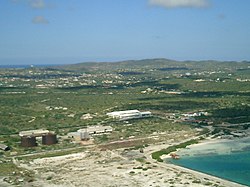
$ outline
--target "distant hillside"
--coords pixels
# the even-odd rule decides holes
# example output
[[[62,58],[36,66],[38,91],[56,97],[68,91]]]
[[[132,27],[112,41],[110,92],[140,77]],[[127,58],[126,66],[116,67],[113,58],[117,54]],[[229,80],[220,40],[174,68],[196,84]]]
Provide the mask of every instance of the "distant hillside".
[[[159,59],[151,59],[135,60],[131,60],[115,62],[87,62],[75,64],[52,67],[55,69],[57,69],[69,71],[86,72],[101,71],[114,71],[127,69],[126,70],[132,69],[135,70],[135,69],[140,70],[153,69],[166,70],[164,71],[179,70],[177,69],[184,70],[193,69],[210,70],[221,69],[219,68],[241,69],[248,68],[249,64],[248,60],[243,62],[229,61],[215,61],[211,60],[203,61],[179,61],[161,58],[157,58]]]
[[[177,61],[166,59],[144,59],[142,60],[131,60],[115,62],[85,62],[76,64],[72,64],[60,66],[53,67],[53,68],[58,69],[68,70],[73,71],[87,71],[106,70],[113,70],[126,68],[142,68],[146,66],[149,67],[147,66],[153,67],[163,65],[161,66],[167,65],[171,65],[175,66],[177,62]]]

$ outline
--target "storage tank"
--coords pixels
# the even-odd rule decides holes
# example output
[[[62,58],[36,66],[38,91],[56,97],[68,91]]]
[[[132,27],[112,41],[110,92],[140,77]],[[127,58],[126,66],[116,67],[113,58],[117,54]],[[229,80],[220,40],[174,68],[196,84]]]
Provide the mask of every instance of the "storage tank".
[[[90,136],[88,132],[81,132],[80,135],[81,140],[86,141],[90,139]]]
[[[21,138],[21,146],[24,147],[32,147],[37,146],[36,139],[36,137],[32,136],[24,136],[22,137]]]
[[[56,134],[51,133],[47,133],[49,134],[46,134],[42,136],[42,144],[45,145],[50,145],[58,143],[57,142],[57,138]]]

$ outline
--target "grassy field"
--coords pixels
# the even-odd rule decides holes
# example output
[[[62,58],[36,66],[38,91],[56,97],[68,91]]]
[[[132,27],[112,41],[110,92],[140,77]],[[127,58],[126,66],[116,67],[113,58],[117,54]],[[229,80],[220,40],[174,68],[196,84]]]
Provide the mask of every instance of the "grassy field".
[[[162,59],[151,59],[153,60],[130,61],[115,63],[90,63],[48,68],[10,69],[0,69],[0,141],[9,145],[18,152],[26,152],[19,146],[20,142],[17,133],[22,130],[45,128],[56,132],[60,136],[84,127],[98,124],[111,125],[115,131],[110,135],[95,138],[97,143],[109,142],[128,138],[132,136],[138,138],[148,136],[155,132],[171,132],[183,130],[190,130],[194,126],[180,124],[167,119],[167,113],[182,113],[202,111],[206,111],[211,114],[207,118],[216,124],[224,122],[238,123],[249,122],[250,99],[249,68],[249,62],[219,62],[213,61],[191,62],[185,61],[181,62]],[[133,125],[108,119],[105,113],[117,110],[127,110],[129,109],[148,110],[153,113],[154,117],[141,120],[133,120],[128,123]],[[94,118],[85,120],[80,117],[85,114],[89,114]],[[63,146],[72,147],[70,143],[64,141]]]

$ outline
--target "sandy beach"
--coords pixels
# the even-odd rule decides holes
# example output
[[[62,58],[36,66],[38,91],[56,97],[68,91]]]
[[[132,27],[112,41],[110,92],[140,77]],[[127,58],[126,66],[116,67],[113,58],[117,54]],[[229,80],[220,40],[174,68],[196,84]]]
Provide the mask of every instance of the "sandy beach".
[[[250,137],[243,137],[245,138],[226,139],[208,139],[203,141],[198,144],[194,144],[189,146],[185,149],[182,149],[178,151],[178,154],[181,156],[185,156],[185,155],[189,156],[202,155],[216,154],[221,155],[229,154],[233,152],[237,152],[249,147],[250,146],[249,141],[250,143]]]
[[[168,147],[171,144],[155,144],[145,148],[143,153],[140,153],[139,150],[126,150],[122,149],[101,151],[99,148],[92,148],[80,153],[48,158],[36,159],[28,163],[20,161],[19,166],[35,171],[36,180],[33,182],[28,184],[24,184],[24,186],[58,186],[63,187],[84,186],[88,187],[93,186],[99,187],[108,186],[134,186],[138,187],[153,186],[169,186],[184,187],[188,186],[192,187],[209,186],[242,187],[242,185],[202,173],[171,164],[161,163],[156,161],[151,158],[151,153],[158,150]],[[200,146],[204,147],[204,142],[200,145],[192,145],[195,147]]]

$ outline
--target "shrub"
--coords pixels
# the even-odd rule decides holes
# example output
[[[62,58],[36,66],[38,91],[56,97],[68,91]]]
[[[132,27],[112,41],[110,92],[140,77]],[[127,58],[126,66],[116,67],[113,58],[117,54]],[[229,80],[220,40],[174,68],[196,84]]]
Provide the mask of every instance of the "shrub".
[[[152,158],[158,161],[159,162],[163,162],[163,161],[160,157],[163,155],[168,154],[177,150],[177,149],[184,148],[185,148],[190,145],[198,143],[198,141],[196,140],[192,140],[185,142],[175,146],[171,146],[165,149],[152,153]]]

